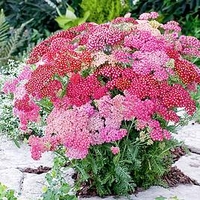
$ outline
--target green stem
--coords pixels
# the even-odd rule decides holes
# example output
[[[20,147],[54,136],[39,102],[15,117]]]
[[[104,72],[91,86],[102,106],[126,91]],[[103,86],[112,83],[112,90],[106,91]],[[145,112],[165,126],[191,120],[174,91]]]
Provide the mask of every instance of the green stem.
[[[132,120],[131,124],[128,128],[128,125],[127,125],[125,120],[125,125],[127,129],[127,135],[124,142],[125,143],[123,151],[121,155],[122,160],[123,160],[125,152],[127,148],[127,141],[129,141],[129,135],[132,128],[134,124],[134,120]]]

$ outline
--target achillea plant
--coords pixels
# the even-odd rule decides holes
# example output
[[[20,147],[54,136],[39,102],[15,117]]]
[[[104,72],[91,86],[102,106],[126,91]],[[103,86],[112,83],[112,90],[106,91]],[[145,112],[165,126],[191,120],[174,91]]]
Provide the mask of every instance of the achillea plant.
[[[182,119],[177,113],[179,108],[184,109],[187,114],[192,116],[196,109],[196,103],[192,96],[197,90],[197,86],[200,82],[200,69],[190,61],[195,57],[200,57],[200,42],[196,37],[180,35],[181,28],[176,21],[170,21],[165,24],[161,24],[155,20],[159,15],[154,12],[142,14],[138,20],[128,17],[119,17],[108,23],[99,25],[92,23],[85,23],[76,27],[58,33],[46,39],[33,49],[21,74],[16,78],[6,83],[3,90],[6,94],[10,92],[14,94],[14,114],[20,119],[20,128],[27,132],[30,122],[38,122],[40,118],[40,112],[44,109],[49,112],[43,137],[30,136],[29,142],[33,159],[39,159],[44,151],[55,151],[62,146],[65,150],[65,154],[79,174],[77,182],[81,183],[85,181],[92,188],[96,190],[99,195],[116,194],[127,194],[133,191],[135,186],[148,186],[159,182],[161,176],[170,168],[170,150],[175,144],[170,132],[177,126]]]

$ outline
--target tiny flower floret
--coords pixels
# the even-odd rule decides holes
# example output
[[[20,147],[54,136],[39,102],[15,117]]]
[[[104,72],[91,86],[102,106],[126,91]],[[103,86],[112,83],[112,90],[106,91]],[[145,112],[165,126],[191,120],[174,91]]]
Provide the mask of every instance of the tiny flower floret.
[[[116,147],[112,146],[111,148],[111,152],[115,155],[119,153],[120,151],[119,147]]]

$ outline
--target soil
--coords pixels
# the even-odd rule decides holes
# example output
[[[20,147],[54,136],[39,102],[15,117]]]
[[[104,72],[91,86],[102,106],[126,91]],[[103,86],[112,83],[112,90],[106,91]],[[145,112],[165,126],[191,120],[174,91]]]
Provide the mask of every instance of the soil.
[[[91,197],[98,196],[97,193],[96,189],[91,189],[90,184],[85,182],[85,183],[82,184],[82,188],[77,192],[77,196],[84,197],[82,198],[87,198]]]
[[[178,161],[180,158],[181,157],[185,155],[186,155],[186,151],[184,147],[182,146],[178,147],[177,147],[171,150],[173,161],[174,162]]]
[[[171,169],[164,177],[163,175],[163,180],[165,180],[169,187],[175,187],[179,185],[180,184],[191,184],[198,185],[198,183],[194,180],[187,176],[180,170],[176,167],[171,167]]]
[[[35,169],[33,168],[27,168],[20,170],[23,172],[28,173],[39,174],[46,173],[52,169],[49,167],[39,166],[39,167]]]
[[[187,176],[180,170],[176,167],[171,167],[170,171],[165,175],[163,176],[163,180],[167,183],[169,187],[175,187],[179,185],[180,184],[191,184],[198,185],[198,183],[194,180]],[[180,159],[180,157],[185,155],[186,153],[185,148],[181,146],[176,148],[172,150],[171,150],[173,158],[174,163],[175,162]]]

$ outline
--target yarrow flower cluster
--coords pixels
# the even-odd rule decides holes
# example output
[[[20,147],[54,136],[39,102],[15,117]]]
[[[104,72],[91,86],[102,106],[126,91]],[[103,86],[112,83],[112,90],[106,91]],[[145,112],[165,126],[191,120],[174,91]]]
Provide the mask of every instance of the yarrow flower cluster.
[[[53,106],[46,120],[46,125],[43,137],[30,136],[29,142],[33,159],[39,159],[44,151],[53,151],[61,145],[66,149],[66,156],[73,159],[82,159],[86,157],[91,146],[100,145],[111,142],[111,153],[116,154],[120,153],[120,149],[115,143],[132,133],[131,128],[146,134],[153,141],[169,140],[171,136],[167,126],[169,122],[179,123],[180,117],[176,114],[177,108],[184,108],[188,115],[194,115],[196,108],[195,102],[190,95],[200,82],[200,69],[190,61],[194,57],[200,57],[200,42],[196,37],[180,35],[181,28],[177,22],[173,21],[162,24],[155,20],[159,15],[154,12],[142,14],[138,20],[128,17],[120,17],[108,23],[100,25],[92,23],[85,23],[71,29],[57,33],[43,41],[33,49],[22,73],[16,78],[6,83],[3,92],[14,94],[14,114],[20,119],[21,129],[27,131],[29,122],[37,122],[40,118],[40,112],[43,108],[39,102],[45,101]],[[124,125],[135,124],[129,129]],[[163,120],[167,123],[163,126]]]

